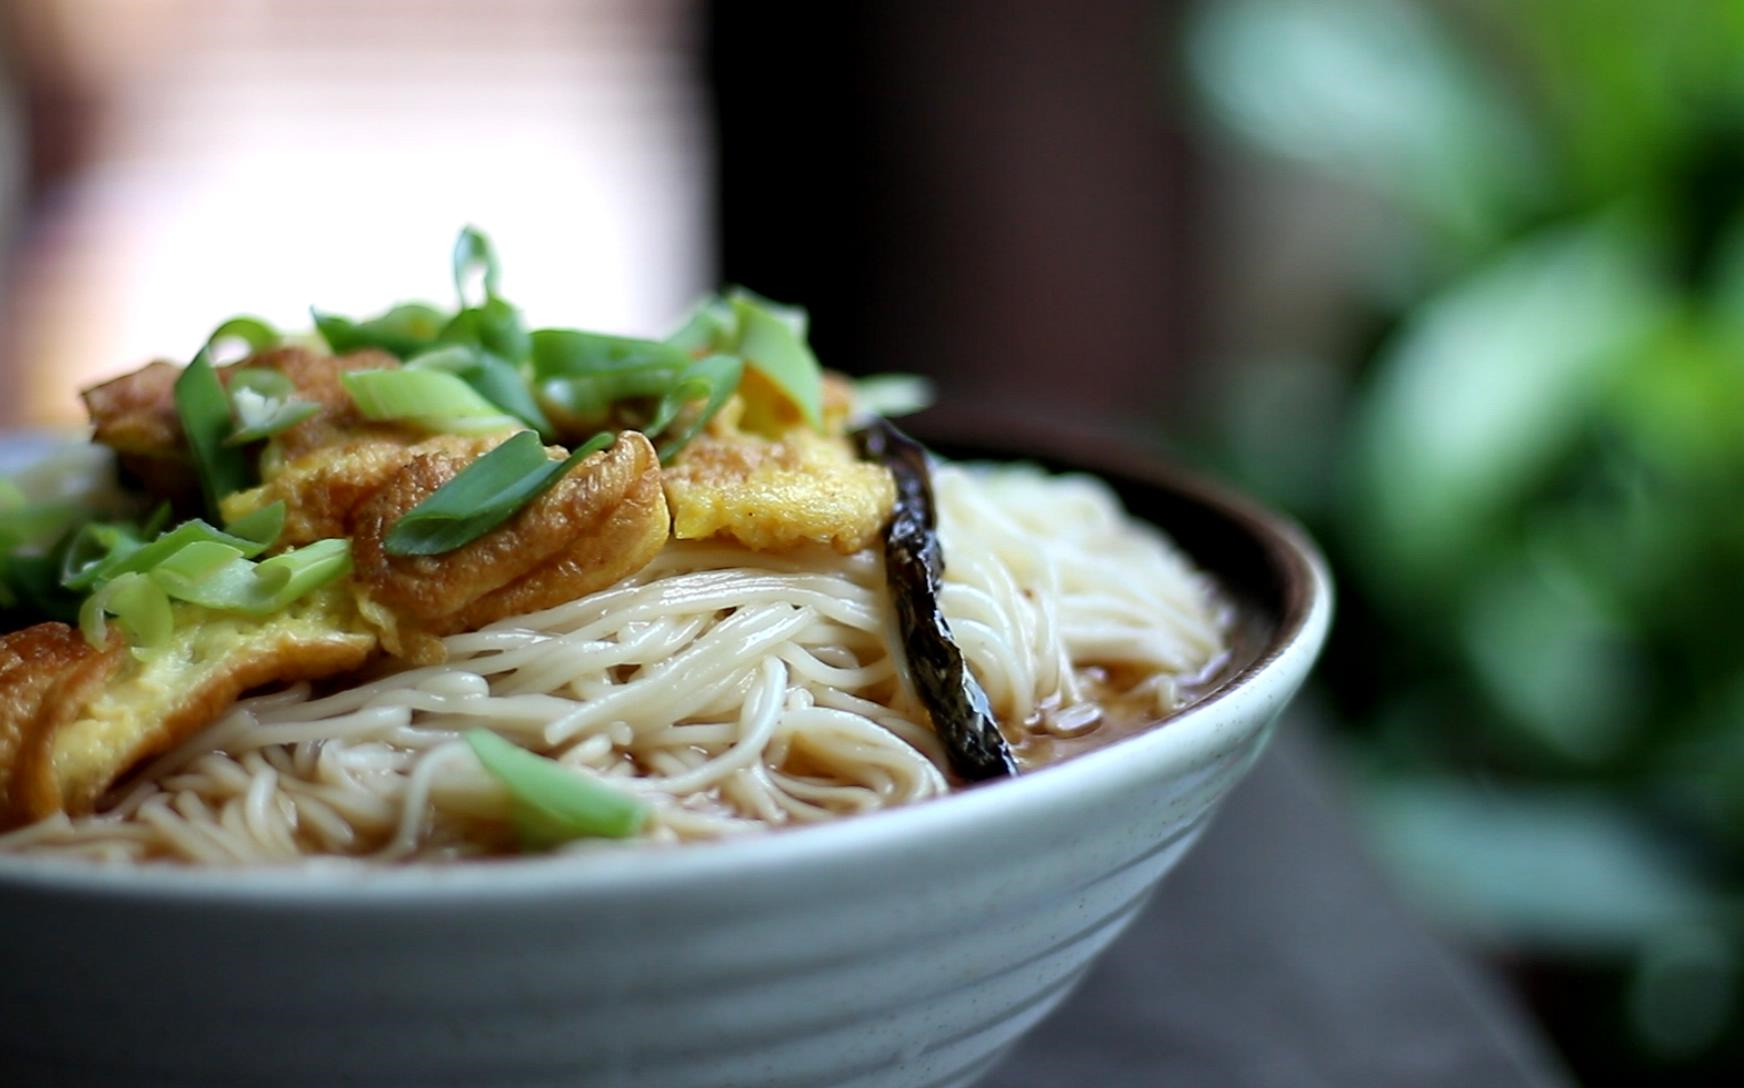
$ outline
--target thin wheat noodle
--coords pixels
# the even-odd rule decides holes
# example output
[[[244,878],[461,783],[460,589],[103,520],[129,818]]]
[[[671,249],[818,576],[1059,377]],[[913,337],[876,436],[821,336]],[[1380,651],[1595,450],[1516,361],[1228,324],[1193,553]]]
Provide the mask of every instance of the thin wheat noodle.
[[[448,638],[446,664],[392,672],[385,665],[344,687],[317,694],[305,683],[243,701],[198,736],[156,758],[115,791],[98,816],[52,818],[0,837],[0,852],[227,865],[342,855],[397,861],[460,858],[509,849],[508,798],[460,738],[466,729],[489,728],[512,741],[644,798],[652,810],[644,835],[653,844],[711,839],[916,803],[950,790],[946,756],[904,672],[878,548],[844,556],[820,547],[769,555],[718,542],[671,542],[643,571],[595,595]],[[1105,486],[1084,477],[1055,478],[1024,468],[981,470],[946,465],[934,474],[946,571],[941,602],[961,648],[1007,729],[1067,738],[1094,731],[1104,715],[1085,679],[1093,668],[1118,666],[1149,675],[1134,692],[1168,710],[1179,686],[1204,673],[1226,653],[1227,616],[1208,582],[1185,564],[1160,534],[1127,518]],[[566,850],[613,848],[582,841]]]

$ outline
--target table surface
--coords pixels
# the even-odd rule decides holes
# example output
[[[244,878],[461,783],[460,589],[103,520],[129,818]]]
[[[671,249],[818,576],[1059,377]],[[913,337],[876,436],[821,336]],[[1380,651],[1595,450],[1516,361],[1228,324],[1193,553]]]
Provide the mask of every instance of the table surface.
[[[1477,963],[1438,940],[1396,899],[1367,858],[1339,802],[1322,752],[1304,722],[1286,721],[1254,772],[1229,799],[1206,835],[1074,994],[988,1077],[984,1088],[1054,1088],[1073,1084],[1112,1088],[1165,1085],[1243,1088],[1310,1088],[1385,1085],[1391,1088],[1559,1088],[1572,1082],[1524,1015]]]

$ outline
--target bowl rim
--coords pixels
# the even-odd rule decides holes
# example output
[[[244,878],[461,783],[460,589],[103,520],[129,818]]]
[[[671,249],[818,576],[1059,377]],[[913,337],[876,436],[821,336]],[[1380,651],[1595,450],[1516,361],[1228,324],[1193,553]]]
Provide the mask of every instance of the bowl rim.
[[[404,908],[438,899],[443,907],[551,895],[638,894],[812,866],[841,856],[866,857],[962,829],[1015,810],[1048,811],[1110,788],[1140,784],[1163,767],[1233,744],[1235,737],[1270,726],[1275,706],[1288,698],[1319,654],[1332,619],[1333,587],[1327,563],[1309,536],[1294,520],[1210,479],[1105,433],[1018,424],[980,416],[955,419],[949,444],[987,450],[1023,449],[1029,460],[1045,459],[1070,472],[1085,472],[1175,494],[1259,541],[1265,561],[1278,576],[1285,600],[1275,629],[1251,662],[1166,723],[1029,774],[866,816],[701,844],[644,844],[561,855],[453,863],[376,866],[363,859],[333,859],[249,867],[187,867],[164,864],[126,865],[30,856],[0,856],[0,895],[19,892],[156,903]],[[0,432],[0,447],[40,440],[43,433]],[[1231,719],[1244,725],[1233,734],[1226,725]]]

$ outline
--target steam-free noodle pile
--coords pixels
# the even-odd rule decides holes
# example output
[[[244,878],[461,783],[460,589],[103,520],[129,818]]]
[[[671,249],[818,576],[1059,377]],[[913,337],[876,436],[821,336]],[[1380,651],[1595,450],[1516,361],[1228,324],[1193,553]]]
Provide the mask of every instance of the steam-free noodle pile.
[[[823,548],[758,553],[730,543],[672,541],[638,574],[581,600],[445,638],[446,664],[387,673],[315,698],[306,685],[246,700],[117,790],[106,810],[92,817],[58,815],[0,837],[0,852],[239,864],[336,854],[402,861],[512,852],[502,787],[481,768],[459,733],[481,726],[565,764],[589,768],[653,805],[644,837],[665,842],[716,838],[775,826],[806,824],[931,798],[948,790],[946,759],[891,649],[898,645],[878,548],[843,556]],[[1049,477],[1031,469],[944,466],[935,475],[946,576],[942,602],[952,630],[1006,730],[1072,735],[1097,727],[1096,669],[1145,678],[1121,702],[1165,713],[1179,704],[1181,685],[1202,676],[1225,655],[1227,617],[1209,585],[1153,530],[1127,519],[1106,487],[1086,477]],[[600,849],[598,840],[581,840],[566,850]]]

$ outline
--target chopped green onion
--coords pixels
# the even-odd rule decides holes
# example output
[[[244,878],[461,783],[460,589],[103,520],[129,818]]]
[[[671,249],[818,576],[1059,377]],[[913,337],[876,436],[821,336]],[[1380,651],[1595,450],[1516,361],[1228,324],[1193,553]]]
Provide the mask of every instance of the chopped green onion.
[[[88,522],[73,533],[63,553],[59,577],[60,585],[72,590],[86,590],[96,585],[104,567],[118,565],[122,559],[143,547],[145,538],[130,525],[122,523]]]
[[[561,461],[549,460],[535,433],[524,430],[476,460],[401,517],[385,537],[384,550],[392,556],[427,556],[447,553],[472,541],[497,527],[556,483],[580,461],[611,444],[611,434],[599,434]]]
[[[311,308],[311,313],[316,329],[335,354],[346,354],[363,349],[379,349],[404,359],[427,349],[434,344],[450,317],[442,311],[426,304],[406,303],[394,307],[379,317],[361,322]]]
[[[231,340],[241,341],[248,349],[247,354],[252,354],[274,346],[283,338],[274,327],[260,318],[248,315],[238,315],[221,324],[209,335],[205,346],[207,350],[215,353],[218,347]]]
[[[421,368],[415,369],[349,371],[341,375],[341,382],[365,417],[374,420],[411,420],[429,429],[478,431],[513,425],[515,421],[461,378],[443,370]]]
[[[295,395],[296,387],[289,377],[281,371],[259,367],[238,367],[227,371],[226,390],[233,395],[240,391],[248,391],[264,399],[285,399]]]
[[[661,463],[667,463],[708,423],[737,389],[743,374],[743,362],[737,356],[718,354],[698,360],[679,375],[675,383],[663,398],[649,427],[649,433],[659,434],[671,425],[684,404],[697,399],[706,398],[704,406],[682,431],[663,442],[658,450]]]
[[[929,379],[915,375],[894,373],[866,376],[855,381],[855,397],[857,413],[864,415],[877,415],[888,419],[921,411],[931,406],[934,401],[934,385]]]
[[[257,577],[270,594],[267,604],[267,611],[275,611],[308,593],[347,574],[352,568],[349,539],[327,538],[287,551],[257,563]]]
[[[633,398],[664,396],[693,360],[687,351],[667,343],[569,330],[548,329],[535,332],[532,339],[532,369],[540,400],[552,411],[578,421],[602,420],[614,403]]]
[[[439,338],[440,342],[475,345],[508,361],[519,362],[527,359],[531,352],[531,338],[520,312],[516,307],[494,296],[485,300],[480,306],[461,310],[444,328]]]
[[[678,347],[694,355],[730,351],[736,347],[738,339],[738,318],[731,305],[719,297],[712,296],[696,305],[679,328],[665,338],[665,342]]]
[[[252,558],[266,549],[272,543],[222,531],[199,519],[185,522],[144,545],[124,531],[112,537],[100,536],[94,540],[95,547],[107,546],[107,552],[94,561],[79,561],[78,556],[68,555],[74,564],[61,582],[67,589],[82,590],[98,587],[125,574],[149,571],[190,544],[204,541],[230,546],[242,556]],[[258,512],[250,518],[260,518],[247,527],[252,531],[259,531],[271,516]],[[282,526],[283,509],[280,505],[277,517]]]
[[[278,371],[261,368],[239,368],[229,373],[228,391],[237,427],[225,441],[227,445],[235,446],[263,440],[311,417],[320,410],[320,405],[295,397],[296,388],[288,376]]]
[[[229,545],[209,540],[197,540],[187,544],[152,568],[149,572],[170,595],[188,599],[176,590],[180,587],[193,587],[211,577],[222,568],[234,562],[247,562],[240,551]]]
[[[174,383],[174,398],[178,414],[200,481],[208,512],[216,516],[223,497],[249,486],[252,473],[248,459],[241,449],[224,445],[232,430],[230,403],[220,379],[211,364],[207,350],[203,348]]]
[[[492,298],[497,297],[500,280],[500,265],[490,239],[475,227],[467,226],[459,233],[454,248],[452,258],[454,280],[457,293],[463,301],[467,298],[469,282],[476,276],[481,276],[485,297]]]
[[[38,546],[59,538],[85,515],[75,503],[57,501],[34,502],[10,479],[0,479],[0,551],[8,551],[22,547]]]
[[[666,342],[691,354],[735,354],[770,380],[800,411],[805,420],[815,428],[822,427],[822,372],[806,341],[808,318],[804,309],[778,304],[742,288],[734,288],[723,298],[710,299],[698,305]]]
[[[262,551],[272,546],[281,534],[287,517],[286,503],[281,499],[244,515],[229,523],[226,527],[227,534],[258,544]]]
[[[173,506],[166,500],[158,504],[142,525],[140,531],[141,539],[152,539],[162,532],[166,528],[173,513]]]
[[[245,391],[232,398],[237,410],[238,428],[224,441],[231,446],[240,446],[267,439],[300,423],[316,414],[321,406],[310,402],[297,400],[283,402],[262,401]]]
[[[773,383],[800,411],[804,419],[815,429],[822,429],[822,371],[791,314],[779,313],[764,306],[746,291],[735,295],[729,300],[739,320],[738,354]]]
[[[726,301],[732,305],[743,303],[754,307],[766,313],[786,326],[793,336],[802,342],[806,341],[809,335],[809,313],[804,307],[777,302],[741,286],[734,286],[727,292]]]
[[[522,748],[486,729],[471,729],[462,734],[483,768],[509,792],[512,818],[526,849],[549,849],[575,839],[591,837],[626,838],[637,833],[649,817],[649,807],[640,799],[602,783],[583,771],[572,769]]]
[[[487,350],[471,344],[450,344],[432,350],[407,361],[407,368],[439,370],[455,374],[497,407],[538,430],[543,438],[554,436],[554,428],[537,403],[522,374],[515,366]]]
[[[40,554],[13,553],[5,559],[5,574],[8,593],[16,602],[14,606],[35,617],[66,622],[76,621],[81,603],[80,595],[64,588],[59,580],[67,550],[75,534],[67,533],[47,552]]]
[[[260,616],[274,614],[308,593],[347,574],[351,568],[349,540],[330,537],[256,563],[235,554],[223,555],[222,545],[206,544],[190,545],[152,570],[150,575],[170,597],[211,609]]]
[[[169,598],[157,583],[143,574],[129,573],[108,583],[86,600],[79,613],[79,627],[87,642],[94,647],[101,648],[106,640],[106,614],[114,614],[133,644],[148,649],[163,645],[173,632],[174,616]]]
[[[638,370],[665,370],[674,373],[684,368],[692,359],[689,352],[671,343],[565,329],[542,329],[532,333],[531,356],[533,376],[537,380],[589,377],[600,374]]]

